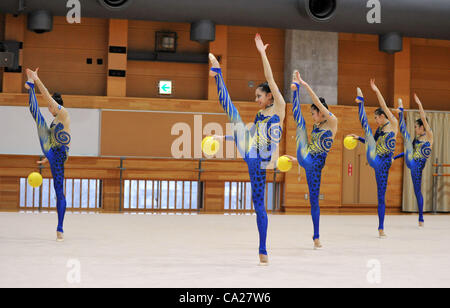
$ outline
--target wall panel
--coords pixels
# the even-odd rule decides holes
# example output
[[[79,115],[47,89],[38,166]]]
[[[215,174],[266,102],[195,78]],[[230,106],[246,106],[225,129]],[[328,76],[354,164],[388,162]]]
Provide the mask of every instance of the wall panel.
[[[411,98],[416,92],[419,97],[425,109],[436,110],[450,110],[450,41],[429,40],[421,39],[411,39]],[[417,109],[417,105],[411,101],[411,109]]]
[[[393,94],[394,89],[393,84],[394,79],[393,72],[394,56],[378,50],[378,36],[374,35],[368,35],[339,33],[339,39],[338,66],[338,104],[353,106],[356,95],[356,87],[360,87],[363,92],[367,106],[378,106],[378,101],[375,94],[371,89],[369,82],[370,78],[375,78],[377,85],[384,97],[388,106],[393,106],[394,99]]]
[[[284,30],[277,29],[228,26],[228,41],[227,60],[228,66],[227,87],[233,100],[253,101],[255,98],[255,87],[265,81],[263,66],[261,58],[255,46],[254,38],[256,33],[260,33],[264,42],[270,44],[267,50],[267,55],[272,69],[273,75],[279,89],[284,89],[284,59],[285,37]],[[253,86],[249,87],[249,82],[252,82]]]
[[[40,34],[29,31],[25,31],[23,54],[23,67],[34,69],[39,67],[40,77],[50,92],[60,92],[64,94],[93,95],[106,95],[106,84],[108,41],[108,19],[84,18],[80,24],[67,24],[65,17],[55,16],[52,31]],[[101,59],[103,64],[97,64],[97,59]],[[92,59],[92,64],[87,63],[88,58]],[[22,92],[27,92],[23,87]]]
[[[127,96],[142,97],[159,97],[158,88],[158,84],[159,80],[166,79],[173,81],[173,93],[170,98],[199,99],[206,99],[208,96],[208,64],[203,64],[145,61],[128,61],[127,76]],[[128,28],[128,47],[130,51],[138,51],[155,52],[155,35],[156,31],[172,31],[177,33],[177,53],[187,53],[208,54],[208,43],[203,44],[190,40],[190,24],[184,23],[171,23],[144,21],[136,21],[130,20]]]

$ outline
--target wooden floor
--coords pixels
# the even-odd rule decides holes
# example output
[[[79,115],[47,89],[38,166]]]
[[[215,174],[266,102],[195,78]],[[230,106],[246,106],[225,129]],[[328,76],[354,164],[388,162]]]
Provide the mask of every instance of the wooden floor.
[[[268,267],[258,266],[258,245],[255,215],[178,215],[67,213],[65,223],[65,240],[62,244],[55,241],[56,213],[0,213],[0,287],[226,287],[450,287],[450,215],[425,215],[425,229],[417,228],[417,215],[386,215],[385,229],[388,236],[385,240],[377,238],[377,215],[322,215],[321,220],[321,238],[324,250],[312,250],[312,223],[309,215],[269,215],[268,248],[270,263]]]

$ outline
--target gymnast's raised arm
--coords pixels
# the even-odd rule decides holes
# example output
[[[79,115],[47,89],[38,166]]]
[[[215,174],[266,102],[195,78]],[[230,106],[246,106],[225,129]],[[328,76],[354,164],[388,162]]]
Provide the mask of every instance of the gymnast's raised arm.
[[[256,34],[255,39],[256,46],[261,56],[263,64],[265,77],[269,86],[274,99],[274,105],[276,112],[280,117],[282,123],[285,116],[285,108],[286,104],[284,99],[274,79],[270,64],[266,54],[266,50],[269,44],[264,44],[260,35],[261,34]]]

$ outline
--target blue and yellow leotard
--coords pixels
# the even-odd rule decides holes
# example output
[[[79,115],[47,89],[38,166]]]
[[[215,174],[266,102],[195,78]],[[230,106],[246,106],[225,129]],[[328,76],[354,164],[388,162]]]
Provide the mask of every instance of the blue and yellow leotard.
[[[406,124],[403,117],[403,108],[399,108],[401,111],[399,115],[400,123],[400,130],[403,136],[406,155],[404,153],[397,155],[394,159],[401,158],[399,157],[405,156],[405,161],[407,166],[410,170],[413,183],[414,189],[415,194],[418,205],[419,215],[419,221],[424,223],[423,214],[423,197],[421,191],[422,176],[422,172],[425,166],[427,160],[431,154],[431,145],[429,141],[421,141],[415,138],[412,143],[410,136],[406,129]]]
[[[257,224],[260,238],[259,249],[259,253],[267,256],[266,244],[268,220],[264,201],[265,195],[266,173],[265,167],[270,160],[272,155],[281,139],[282,131],[279,115],[265,116],[260,112],[256,115],[253,127],[248,130],[242,121],[238,112],[232,102],[223,80],[221,69],[217,68],[211,68],[211,70],[217,73],[215,79],[219,95],[219,100],[224,110],[227,114],[234,127],[234,134],[231,138],[227,136],[226,140],[233,139],[241,155],[247,164],[252,188],[252,199],[257,217]]]
[[[293,115],[297,125],[296,135],[297,155],[298,162],[305,170],[309,189],[311,212],[313,222],[314,232],[313,239],[317,239],[320,237],[319,232],[320,211],[319,200],[321,177],[321,172],[324,166],[329,151],[330,151],[333,141],[332,131],[321,129],[315,125],[311,134],[311,142],[308,141],[307,131],[305,127],[305,121],[301,112],[299,97],[300,96],[299,92],[300,88],[299,84],[295,83],[296,87],[293,98]]]
[[[370,166],[374,168],[376,177],[378,202],[379,230],[384,230],[385,204],[385,197],[389,172],[392,162],[393,153],[395,149],[396,141],[394,132],[385,132],[382,130],[384,126],[378,128],[374,136],[372,135],[372,131],[368,123],[364,107],[363,99],[362,97],[358,97],[362,102],[359,103],[359,118],[365,133],[365,139],[360,137],[360,141],[366,144],[366,156]]]
[[[71,138],[69,134],[64,131],[64,127],[62,123],[54,124],[53,121],[49,129],[45,121],[45,120],[40,111],[35,92],[33,83],[27,82],[29,88],[29,106],[31,114],[36,122],[39,139],[42,151],[49,162],[54,182],[54,187],[57,199],[58,224],[57,229],[58,232],[63,232],[63,222],[66,209],[66,201],[64,193],[64,164],[68,156],[69,149],[68,146],[70,144]]]

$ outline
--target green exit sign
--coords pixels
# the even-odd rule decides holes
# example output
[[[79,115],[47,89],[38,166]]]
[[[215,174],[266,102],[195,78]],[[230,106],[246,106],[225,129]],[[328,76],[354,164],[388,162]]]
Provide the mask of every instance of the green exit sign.
[[[172,81],[168,80],[160,80],[159,83],[159,94],[162,95],[171,95],[172,93]]]

